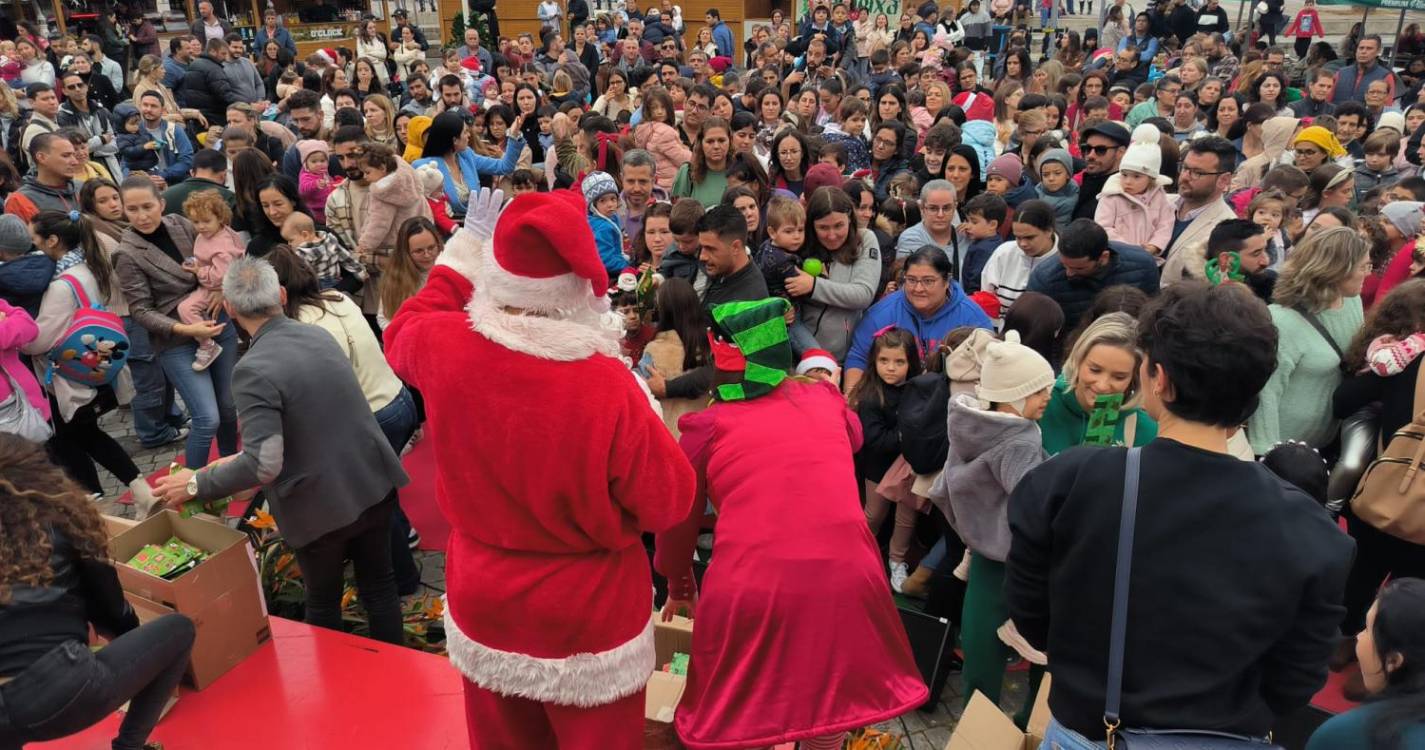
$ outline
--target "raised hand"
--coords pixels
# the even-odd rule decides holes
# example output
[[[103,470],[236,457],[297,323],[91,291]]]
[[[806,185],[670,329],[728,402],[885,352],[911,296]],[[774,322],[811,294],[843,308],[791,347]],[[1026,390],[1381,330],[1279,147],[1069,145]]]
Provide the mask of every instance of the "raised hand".
[[[499,189],[493,190],[486,187],[480,189],[479,193],[472,197],[467,207],[465,228],[475,234],[479,239],[486,240],[492,238],[495,225],[504,205],[504,191]]]

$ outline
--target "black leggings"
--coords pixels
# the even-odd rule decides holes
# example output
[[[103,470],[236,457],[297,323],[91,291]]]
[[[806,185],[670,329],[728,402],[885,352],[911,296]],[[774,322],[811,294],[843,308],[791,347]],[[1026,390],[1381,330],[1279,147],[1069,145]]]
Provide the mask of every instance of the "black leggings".
[[[392,563],[391,515],[396,505],[394,490],[386,499],[368,509],[351,524],[331,532],[294,551],[306,585],[305,620],[309,625],[342,631],[341,601],[345,580],[344,573],[346,561],[352,560],[358,595],[367,613],[371,638],[399,645],[404,643],[402,619]]]
[[[52,457],[72,479],[92,493],[102,493],[102,487],[94,462],[96,461],[127,486],[140,475],[140,471],[125,449],[98,425],[99,415],[115,407],[118,403],[110,386],[100,388],[94,400],[80,407],[67,423],[61,416],[58,403],[52,393],[49,399],[53,416],[54,434],[47,444]]]
[[[167,614],[118,637],[96,653],[85,644],[74,640],[56,647],[0,688],[0,750],[20,750],[25,743],[56,739],[78,733],[115,712],[126,700],[130,703],[112,745],[113,750],[141,750],[155,726],[166,703],[187,668],[195,633],[193,623],[182,614]]]
[[[1425,578],[1425,546],[1414,544],[1382,532],[1357,518],[1348,507],[1343,510],[1350,535],[1357,541],[1356,556],[1347,580],[1344,602],[1347,611],[1342,626],[1343,635],[1354,636],[1364,627],[1367,613],[1380,587],[1387,577],[1394,579],[1409,577]]]
[[[1300,36],[1296,38],[1294,45],[1294,52],[1298,58],[1305,58],[1311,46],[1311,37],[1302,37]]]

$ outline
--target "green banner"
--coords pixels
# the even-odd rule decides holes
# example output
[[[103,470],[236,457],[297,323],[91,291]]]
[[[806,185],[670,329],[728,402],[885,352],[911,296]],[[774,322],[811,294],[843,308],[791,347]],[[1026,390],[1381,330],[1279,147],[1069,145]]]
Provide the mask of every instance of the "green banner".
[[[890,23],[892,30],[898,27],[903,5],[902,0],[852,0],[850,4],[852,8],[869,14],[873,17],[879,14],[886,14]],[[798,11],[796,18],[798,21],[810,13],[812,0],[801,0],[797,3]]]

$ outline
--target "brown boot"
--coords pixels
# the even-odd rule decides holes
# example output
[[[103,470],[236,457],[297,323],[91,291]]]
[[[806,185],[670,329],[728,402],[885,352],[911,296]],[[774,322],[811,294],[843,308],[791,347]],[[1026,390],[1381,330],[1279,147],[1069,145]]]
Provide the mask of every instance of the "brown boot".
[[[934,573],[933,569],[922,565],[917,567],[913,573],[906,578],[902,585],[900,593],[913,598],[926,598],[928,594],[928,585]]]
[[[1356,636],[1342,637],[1336,644],[1328,662],[1329,669],[1333,672],[1340,672],[1356,660],[1355,648],[1356,644]]]

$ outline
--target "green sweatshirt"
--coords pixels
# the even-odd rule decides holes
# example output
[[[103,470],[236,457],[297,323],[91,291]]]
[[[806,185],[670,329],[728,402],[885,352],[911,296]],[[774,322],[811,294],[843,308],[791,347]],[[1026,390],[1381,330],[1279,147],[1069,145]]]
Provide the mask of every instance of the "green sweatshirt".
[[[1331,442],[1337,426],[1332,413],[1332,394],[1341,381],[1340,357],[1317,330],[1298,312],[1273,303],[1268,308],[1279,335],[1276,369],[1261,392],[1258,408],[1248,421],[1247,432],[1254,454],[1263,455],[1280,441],[1291,439],[1303,441],[1317,449]],[[1341,307],[1318,312],[1317,316],[1339,348],[1344,351],[1363,322],[1362,302],[1359,296],[1346,299]]]
[[[1043,437],[1044,450],[1051,456],[1083,443],[1088,424],[1089,414],[1085,412],[1068,386],[1065,377],[1061,374],[1053,387],[1049,404],[1039,422]],[[1157,424],[1139,407],[1121,415],[1115,430],[1115,444],[1123,445],[1125,424],[1132,416],[1135,422],[1134,439],[1135,446],[1145,445],[1157,436]]]

